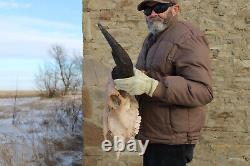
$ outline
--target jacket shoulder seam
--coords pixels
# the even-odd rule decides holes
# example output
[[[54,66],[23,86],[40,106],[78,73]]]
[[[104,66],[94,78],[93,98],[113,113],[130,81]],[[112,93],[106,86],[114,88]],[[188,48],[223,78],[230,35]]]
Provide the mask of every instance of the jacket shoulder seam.
[[[182,29],[186,28],[185,29],[183,33],[179,35],[178,39],[173,43],[178,44],[180,44],[185,42],[192,37],[196,37],[203,36],[201,32],[199,36],[199,33],[195,34],[195,32],[194,34],[192,30],[185,22],[181,21],[179,22],[184,28]],[[197,29],[197,30],[201,31],[198,29]],[[196,30],[195,28],[194,30]]]

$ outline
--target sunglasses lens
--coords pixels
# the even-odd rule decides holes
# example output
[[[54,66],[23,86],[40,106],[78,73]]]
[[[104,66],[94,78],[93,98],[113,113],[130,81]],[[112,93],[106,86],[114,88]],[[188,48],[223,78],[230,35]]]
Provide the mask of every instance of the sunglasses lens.
[[[151,15],[152,11],[152,8],[145,8],[144,11],[143,11],[146,16],[147,16]]]
[[[148,7],[143,10],[145,11],[143,11],[146,16],[152,15],[151,14],[153,9],[154,11],[154,12],[158,14],[164,12],[170,7],[174,5],[173,3],[160,3],[156,4],[156,5],[152,7]]]
[[[154,8],[154,11],[158,14],[164,12],[170,7],[173,6],[169,3],[161,3],[157,4]]]

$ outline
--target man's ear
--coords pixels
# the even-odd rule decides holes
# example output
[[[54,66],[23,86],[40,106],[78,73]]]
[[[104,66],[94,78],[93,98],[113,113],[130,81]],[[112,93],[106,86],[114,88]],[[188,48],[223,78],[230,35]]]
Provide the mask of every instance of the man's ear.
[[[179,4],[174,5],[171,9],[171,12],[173,16],[177,15],[180,11],[180,7]]]

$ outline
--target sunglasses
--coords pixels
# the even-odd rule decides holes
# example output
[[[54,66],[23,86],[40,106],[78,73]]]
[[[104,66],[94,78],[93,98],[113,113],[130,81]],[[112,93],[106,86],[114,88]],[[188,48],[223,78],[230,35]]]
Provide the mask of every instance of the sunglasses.
[[[157,4],[151,7],[147,6],[144,10],[143,13],[144,11],[144,15],[148,16],[151,15],[151,14],[154,9],[154,12],[158,14],[164,12],[170,7],[175,5],[175,3],[157,3]]]

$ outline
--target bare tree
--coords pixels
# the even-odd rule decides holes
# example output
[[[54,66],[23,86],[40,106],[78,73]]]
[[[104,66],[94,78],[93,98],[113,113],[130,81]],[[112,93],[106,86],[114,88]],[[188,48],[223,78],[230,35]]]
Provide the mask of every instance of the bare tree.
[[[63,96],[64,95],[68,94],[69,91],[76,91],[80,90],[78,88],[82,86],[82,63],[83,57],[78,54],[74,53],[70,56],[66,51],[63,46],[59,45],[55,44],[57,45],[52,45],[50,49],[49,48],[49,53],[51,57],[52,62],[48,65],[47,65],[42,68],[40,68],[38,76],[36,81],[39,89],[43,89],[47,91],[49,97],[53,97],[54,95],[60,91],[62,91]]]
[[[53,97],[58,94],[57,93],[60,88],[59,87],[59,79],[57,70],[54,67],[47,63],[42,67],[40,66],[38,74],[36,76],[36,82],[38,87],[42,92],[46,92],[46,96],[51,97]]]
[[[76,59],[77,57],[76,55],[72,56],[69,56],[63,47],[59,45],[53,45],[49,51],[49,52],[53,59],[57,67],[60,74],[60,78],[64,86],[64,94],[67,94],[73,87],[73,89],[77,86],[79,86],[79,75],[78,60]]]

